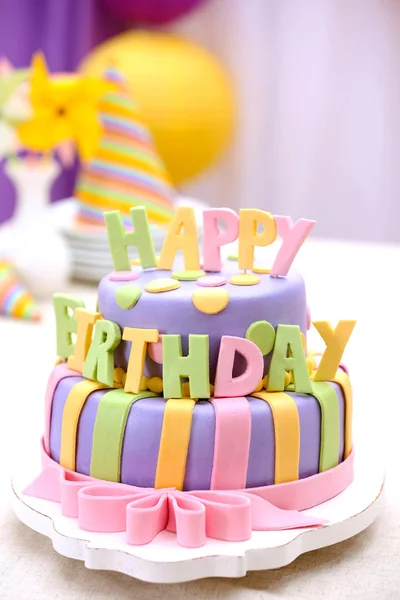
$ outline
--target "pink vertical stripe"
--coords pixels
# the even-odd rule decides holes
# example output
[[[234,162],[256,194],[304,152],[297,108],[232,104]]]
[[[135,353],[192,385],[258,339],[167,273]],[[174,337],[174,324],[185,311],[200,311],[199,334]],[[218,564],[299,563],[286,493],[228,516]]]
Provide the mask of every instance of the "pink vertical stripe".
[[[66,377],[77,376],[81,376],[81,373],[68,369],[67,364],[65,363],[59,363],[53,370],[49,378],[46,390],[45,399],[45,421],[44,444],[45,450],[49,455],[50,449],[50,427],[52,404],[55,390],[59,382]]]
[[[246,485],[251,429],[251,420],[249,402],[245,397],[237,397],[233,398],[213,398],[212,402],[214,406],[216,423],[215,434],[214,457],[211,481],[211,489],[226,490],[244,489]]]

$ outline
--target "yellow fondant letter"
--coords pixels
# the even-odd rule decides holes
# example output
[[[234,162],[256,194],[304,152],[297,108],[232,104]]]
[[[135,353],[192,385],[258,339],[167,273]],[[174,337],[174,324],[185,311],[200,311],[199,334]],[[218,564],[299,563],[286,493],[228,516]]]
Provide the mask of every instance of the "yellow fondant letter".
[[[195,219],[194,208],[181,206],[177,208],[173,219],[170,224],[168,232],[164,242],[158,263],[158,268],[162,270],[172,270],[173,264],[177,251],[182,250],[184,257],[184,265],[186,270],[199,270],[200,266],[197,229]],[[179,233],[183,227],[183,236]]]
[[[77,323],[77,336],[75,345],[74,354],[70,355],[67,362],[70,369],[82,373],[92,339],[93,328],[96,321],[102,318],[100,313],[86,310],[82,308],[76,308],[75,311],[74,316]]]
[[[334,379],[342,357],[345,348],[353,330],[356,322],[355,320],[340,320],[334,330],[330,322],[322,321],[313,322],[313,324],[323,339],[327,347],[326,348],[314,378],[315,381],[329,381]]]
[[[275,241],[277,234],[277,228],[275,220],[271,213],[257,209],[240,209],[239,233],[238,262],[240,270],[250,270],[253,268],[254,256],[254,250],[255,246],[267,246]],[[257,233],[258,223],[263,226],[263,232]]]
[[[125,392],[140,393],[140,386],[144,368],[144,364],[147,347],[147,343],[156,343],[158,340],[158,330],[154,329],[141,329],[125,327],[123,331],[123,340],[132,342],[127,371],[127,375],[124,390]]]

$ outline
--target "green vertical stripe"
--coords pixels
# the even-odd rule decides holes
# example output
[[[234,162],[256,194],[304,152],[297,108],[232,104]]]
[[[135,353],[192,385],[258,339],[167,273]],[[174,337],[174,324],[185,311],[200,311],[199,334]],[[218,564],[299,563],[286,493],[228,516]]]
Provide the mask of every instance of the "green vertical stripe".
[[[335,389],[329,383],[321,382],[312,382],[312,393],[318,401],[321,409],[321,436],[320,449],[319,472],[326,471],[338,465],[340,431],[339,408],[338,398]]]
[[[106,393],[101,399],[99,404],[94,427],[90,473],[91,476],[109,481],[120,482],[121,459],[122,447],[126,423],[130,409],[133,403],[143,398],[147,398],[157,396],[157,394],[150,392],[141,392],[137,394],[126,393],[121,389],[115,389]]]

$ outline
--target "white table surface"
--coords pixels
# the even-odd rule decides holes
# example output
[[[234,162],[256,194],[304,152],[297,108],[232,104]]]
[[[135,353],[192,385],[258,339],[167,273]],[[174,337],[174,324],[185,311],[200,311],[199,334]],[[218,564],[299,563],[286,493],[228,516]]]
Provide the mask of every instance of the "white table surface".
[[[50,302],[43,304],[44,319],[40,325],[0,319],[0,364],[2,384],[0,398],[0,598],[6,600],[108,600],[134,598],[145,600],[221,598],[238,599],[280,598],[294,600],[334,599],[351,600],[400,599],[400,394],[395,385],[400,369],[400,344],[395,344],[400,336],[400,246],[369,245],[309,240],[296,258],[296,267],[306,278],[309,302],[313,319],[357,318],[358,323],[346,350],[345,359],[350,368],[355,396],[355,440],[366,437],[381,450],[386,466],[385,502],[382,514],[370,528],[358,536],[340,544],[304,555],[283,569],[251,573],[241,579],[212,579],[169,586],[147,584],[117,573],[90,571],[80,562],[59,556],[52,548],[50,540],[30,530],[16,519],[9,506],[9,483],[15,457],[34,448],[43,427],[43,406],[46,381],[55,359],[54,321]],[[68,292],[78,295],[94,307],[96,289],[72,283]],[[319,336],[315,333],[310,336],[310,345],[315,346]]]

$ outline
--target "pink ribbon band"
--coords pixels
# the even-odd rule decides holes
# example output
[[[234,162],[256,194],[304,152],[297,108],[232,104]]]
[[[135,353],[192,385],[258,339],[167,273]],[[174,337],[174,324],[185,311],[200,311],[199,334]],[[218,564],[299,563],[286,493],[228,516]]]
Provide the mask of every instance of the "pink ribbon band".
[[[80,528],[88,531],[108,533],[115,532],[126,532],[127,543],[134,545],[143,545],[151,542],[158,533],[164,530],[176,533],[178,544],[187,547],[199,547],[205,544],[207,537],[231,542],[248,540],[254,531],[276,530],[323,526],[328,522],[297,511],[317,505],[340,493],[350,484],[353,478],[353,468],[354,452],[342,463],[333,469],[304,479],[287,483],[243,490],[222,491],[212,490],[181,492],[174,489],[139,488],[124,484],[103,481],[65,469],[49,457],[42,443],[42,473],[23,492],[28,495],[60,503],[62,515],[77,518]]]

